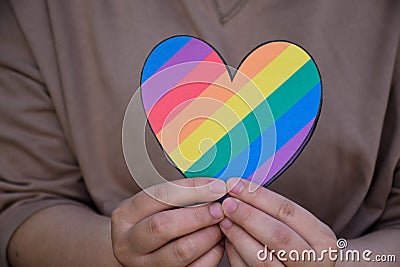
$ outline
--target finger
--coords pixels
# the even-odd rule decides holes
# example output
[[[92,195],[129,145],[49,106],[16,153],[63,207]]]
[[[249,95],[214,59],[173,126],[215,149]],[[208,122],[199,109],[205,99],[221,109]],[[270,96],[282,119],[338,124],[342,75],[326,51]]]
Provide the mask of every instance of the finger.
[[[230,266],[235,267],[246,267],[247,265],[233,246],[227,238],[225,241],[225,244],[226,252]]]
[[[315,249],[330,247],[328,246],[336,247],[336,237],[332,230],[307,210],[290,200],[274,192],[263,187],[258,187],[254,192],[250,192],[251,182],[247,180],[238,178],[230,178],[227,183],[228,190],[230,195],[235,197],[266,213],[287,225],[300,235],[303,238]]]
[[[264,245],[263,245],[238,225],[229,220],[230,219],[225,218],[220,224],[221,230],[237,252],[242,260],[249,266],[258,266],[262,263],[266,266],[276,267],[280,267],[285,266],[276,258],[271,254],[269,254],[265,261],[258,259],[258,253],[260,250],[264,251]]]
[[[199,206],[174,209],[160,212],[150,216],[139,222],[131,228],[129,235],[131,246],[137,253],[146,254],[157,249],[171,240],[185,235],[215,224],[222,220],[224,216],[222,209],[221,204],[217,202]],[[139,244],[137,240],[143,240]]]
[[[220,262],[224,254],[224,246],[223,244],[222,246],[220,241],[218,244],[199,258],[187,266],[192,267],[215,266],[217,266]],[[223,239],[222,242],[224,242]]]
[[[227,193],[226,185],[224,181],[220,179],[206,178],[192,178],[188,179],[182,179],[173,181],[150,187],[150,188],[144,190],[154,198],[169,205],[178,206],[185,206],[214,201],[223,196]]]
[[[180,238],[145,256],[145,260],[146,266],[186,266],[197,259],[215,246],[222,238],[222,233],[220,229],[216,224],[200,230]]]
[[[111,213],[111,232],[113,244],[125,244],[123,243],[130,239],[129,232],[133,225],[151,215],[161,211],[173,208],[174,206],[161,202],[153,198],[143,191],[141,191],[131,198],[126,200],[116,209]],[[226,194],[226,186],[224,181],[218,179],[204,178],[191,178],[189,179],[183,179],[174,181],[177,185],[190,187],[194,189],[188,191],[192,193],[192,195],[186,193],[181,195],[169,191],[170,185],[164,184],[154,186],[152,190],[156,192],[159,196],[166,195],[174,195],[175,200],[181,198],[181,202],[194,203],[204,201],[208,201]],[[118,249],[123,250],[124,246],[120,245]]]
[[[251,206],[243,201],[230,197],[224,200],[222,204],[223,211],[227,217],[240,226],[261,243],[268,245],[269,248],[277,250],[283,250],[288,251],[292,249],[296,249],[300,251],[311,249],[308,243],[292,229],[288,226],[260,210]]]
[[[192,178],[188,179],[182,179],[153,186],[140,192],[123,202],[120,207],[115,210],[116,214],[129,224],[134,224],[147,217],[163,210],[169,209],[175,206],[185,206],[194,204],[211,202],[221,197],[227,193],[226,186],[223,180],[208,178]]]

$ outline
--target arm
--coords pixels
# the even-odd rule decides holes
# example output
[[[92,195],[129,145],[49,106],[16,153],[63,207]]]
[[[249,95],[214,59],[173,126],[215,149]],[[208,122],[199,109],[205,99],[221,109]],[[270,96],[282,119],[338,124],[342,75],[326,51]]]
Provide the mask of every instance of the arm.
[[[376,266],[389,267],[394,266],[392,267],[398,266],[400,259],[399,247],[400,245],[400,229],[386,229],[384,230],[376,231],[356,239],[350,240],[348,242],[348,249],[361,251],[368,250],[373,251],[373,256],[370,257],[373,258],[376,254],[383,255],[395,255],[396,259],[396,262],[367,262],[363,261],[358,263],[356,262],[337,262],[336,267]]]
[[[70,125],[55,104],[57,100],[51,88],[51,80],[58,72],[46,72],[46,70],[57,70],[57,66],[48,66],[46,60],[51,61],[57,58],[50,48],[45,55],[35,53],[34,46],[23,30],[28,31],[33,30],[29,26],[22,28],[13,10],[7,1],[0,1],[0,136],[0,266],[31,266],[118,266],[111,247],[112,240],[116,258],[126,266],[140,266],[146,262],[153,266],[185,266],[190,263],[194,266],[216,266],[223,255],[223,247],[219,244],[222,234],[217,224],[223,217],[220,203],[184,208],[177,208],[154,201],[142,192],[124,202],[113,214],[112,225],[109,218],[101,216],[95,213],[96,208],[88,192],[80,169],[75,146],[69,130]],[[212,201],[219,198],[227,192],[223,182],[219,194],[191,194],[183,201],[187,204]],[[194,179],[185,179],[185,184],[195,183]],[[44,20],[42,27],[47,27],[49,23]],[[35,6],[46,3],[39,1]],[[116,174],[108,179],[116,179]],[[211,196],[216,198],[206,200]]]
[[[220,230],[216,224],[223,219],[221,204],[215,203],[179,208],[166,204],[162,200],[154,199],[142,191],[131,198],[126,200],[112,213],[112,224],[110,218],[98,215],[88,208],[77,205],[58,205],[41,210],[30,217],[17,229],[10,242],[8,250],[8,259],[12,266],[62,266],[120,266],[119,261],[124,263],[124,266],[181,266],[216,266],[220,261],[223,255],[223,248],[219,243],[222,237]],[[156,192],[165,192],[174,199],[173,203],[190,204],[208,202],[223,196],[226,192],[224,181],[219,181],[219,187],[213,187],[214,183],[210,183],[210,179],[200,179],[180,179],[176,182],[183,187],[196,187],[188,190],[184,189],[178,193],[164,184],[154,186]],[[113,250],[118,259],[114,257]]]
[[[0,266],[7,266],[7,248],[9,244],[10,260],[16,265],[29,262],[37,265],[39,259],[44,260],[48,258],[51,265],[56,265],[51,260],[72,248],[77,249],[76,242],[88,243],[92,241],[92,245],[85,246],[84,250],[93,250],[102,245],[106,249],[106,245],[97,239],[108,237],[101,235],[96,236],[94,231],[105,231],[109,225],[109,219],[97,215],[88,208],[92,205],[75,158],[65,137],[49,93],[46,88],[45,81],[11,8],[7,1],[0,1],[0,126],[0,249]],[[66,249],[55,245],[65,242]],[[70,256],[64,263],[74,259]],[[79,222],[83,222],[80,227],[75,227]],[[14,237],[11,243],[9,241],[14,232]],[[70,255],[79,256],[78,252]]]
[[[8,259],[11,265],[15,267],[22,266],[54,266],[56,262],[58,266],[120,266],[113,254],[111,242],[111,223],[110,218],[98,215],[93,211],[83,206],[75,205],[57,205],[42,210],[34,214],[22,224],[14,234],[9,244],[8,251]]]
[[[396,255],[396,262],[391,262],[379,263],[375,262],[367,263],[337,263],[337,267],[352,266],[398,266],[400,259],[400,169],[400,156],[398,151],[399,143],[399,122],[400,110],[399,106],[400,100],[400,51],[398,50],[393,76],[393,80],[389,102],[382,134],[381,146],[387,149],[386,153],[381,153],[381,158],[388,161],[391,157],[386,154],[393,153],[393,162],[389,165],[393,165],[393,169],[384,170],[387,174],[393,176],[393,180],[391,190],[386,203],[385,209],[379,220],[375,224],[368,233],[354,240],[349,240],[348,249],[369,250],[373,251],[376,256],[376,254],[385,255]],[[397,157],[397,163],[395,161]],[[398,47],[400,48],[400,43]]]

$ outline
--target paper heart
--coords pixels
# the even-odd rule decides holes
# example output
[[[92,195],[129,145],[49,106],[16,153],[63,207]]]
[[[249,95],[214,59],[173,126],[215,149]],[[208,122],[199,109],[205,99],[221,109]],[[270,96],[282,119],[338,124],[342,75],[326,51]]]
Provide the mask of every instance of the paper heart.
[[[322,101],[321,79],[316,64],[308,53],[298,45],[285,41],[277,41],[265,43],[259,46],[244,59],[238,70],[228,67],[215,49],[205,42],[197,38],[189,36],[175,36],[163,41],[154,48],[148,57],[143,68],[141,79],[142,102],[150,125],[161,146],[175,166],[187,177],[205,176],[225,179],[235,176],[253,180],[258,184],[266,186],[281,174],[298,156],[310,138],[317,123]]]

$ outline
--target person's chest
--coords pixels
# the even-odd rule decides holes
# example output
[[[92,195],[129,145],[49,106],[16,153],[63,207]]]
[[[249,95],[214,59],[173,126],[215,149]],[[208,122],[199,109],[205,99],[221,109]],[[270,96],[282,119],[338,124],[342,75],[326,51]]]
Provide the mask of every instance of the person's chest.
[[[380,11],[360,10],[350,5],[346,11],[334,4],[307,3],[310,6],[272,1],[247,2],[231,7],[222,1],[217,5],[212,1],[162,2],[158,1],[111,3],[70,1],[66,4],[49,3],[49,11],[51,19],[61,86],[48,88],[54,98],[67,138],[71,143],[90,194],[101,212],[109,214],[121,200],[134,194],[139,190],[126,167],[122,147],[122,128],[125,111],[131,98],[140,85],[140,73],[147,56],[155,45],[171,35],[186,34],[200,37],[214,46],[231,66],[236,67],[247,53],[259,44],[270,40],[287,40],[301,45],[312,55],[318,66],[322,78],[323,90],[323,106],[318,125],[310,142],[298,159],[270,188],[294,200],[340,232],[357,211],[369,189],[373,176],[390,86],[391,70],[396,49],[390,30],[383,31],[377,22],[383,15]],[[151,132],[147,132],[147,146],[156,166],[168,180],[183,177],[166,159]],[[134,153],[145,153],[133,145]],[[367,14],[370,20],[361,22]]]

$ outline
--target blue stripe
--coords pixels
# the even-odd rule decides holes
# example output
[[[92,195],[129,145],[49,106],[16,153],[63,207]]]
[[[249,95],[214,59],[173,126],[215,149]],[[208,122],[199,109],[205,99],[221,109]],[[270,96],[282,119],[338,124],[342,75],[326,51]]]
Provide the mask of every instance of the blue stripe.
[[[277,120],[275,125],[276,129],[276,150],[272,148],[274,142],[269,142],[274,136],[274,126],[270,127],[249,146],[245,149],[243,151],[215,176],[225,180],[231,177],[238,176],[246,178],[250,176],[257,169],[263,164],[273,155],[274,151],[277,151],[281,148],[317,115],[319,107],[321,96],[321,84],[318,83],[288,111],[281,117]],[[261,148],[261,140],[265,140],[263,145]],[[246,168],[243,173],[244,163]],[[259,162],[256,166],[255,162]]]
[[[186,36],[180,36],[180,38],[171,38],[164,41],[160,44],[151,52],[144,65],[142,76],[142,84],[156,72],[160,68],[172,57],[184,46],[193,38]]]

